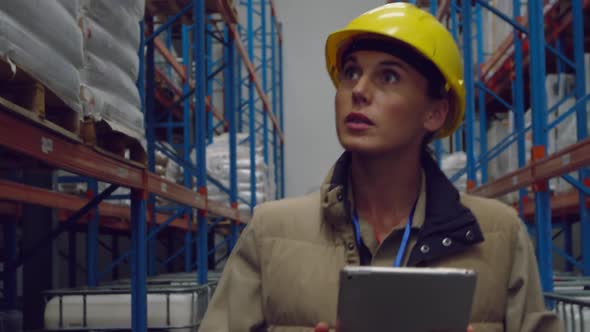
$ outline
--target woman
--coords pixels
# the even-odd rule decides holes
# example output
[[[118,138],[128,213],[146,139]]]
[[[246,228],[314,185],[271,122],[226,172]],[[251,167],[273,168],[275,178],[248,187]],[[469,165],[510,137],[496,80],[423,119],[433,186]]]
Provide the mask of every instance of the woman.
[[[335,164],[318,193],[260,205],[231,255],[201,327],[201,331],[247,331],[268,329],[274,331],[322,331],[335,325],[339,270],[346,265],[400,266],[456,267],[475,269],[479,274],[471,321],[473,331],[560,331],[559,322],[544,306],[533,248],[525,230],[513,209],[496,201],[459,194],[441,171],[428,152],[427,144],[434,138],[450,135],[461,122],[465,107],[462,65],[459,50],[447,30],[431,15],[411,5],[396,3],[382,6],[359,16],[344,29],[331,35],[326,44],[327,69],[337,89],[335,101],[337,134],[345,152]],[[409,235],[407,246],[400,245],[406,231]]]

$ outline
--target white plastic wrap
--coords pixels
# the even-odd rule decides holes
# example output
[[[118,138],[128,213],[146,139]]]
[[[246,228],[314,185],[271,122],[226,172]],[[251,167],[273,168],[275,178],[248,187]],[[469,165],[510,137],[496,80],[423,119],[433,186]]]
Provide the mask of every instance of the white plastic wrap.
[[[143,15],[145,0],[104,1],[96,0],[81,0],[80,23],[84,32],[84,53],[85,65],[81,71],[82,91],[82,97],[84,108],[84,114],[98,120],[105,120],[115,131],[119,131],[144,143],[145,137],[144,120],[139,93],[136,86],[139,63],[137,54],[140,41],[140,32],[139,23]]]
[[[509,150],[513,147],[511,146],[499,154],[488,163],[488,173],[490,180],[496,179],[515,169],[512,169],[509,160]],[[488,131],[488,147],[491,149],[512,133],[508,119],[501,120],[496,120],[492,122]]]
[[[209,176],[221,183],[224,187],[229,189],[230,180],[229,175],[230,169],[229,138],[226,133],[215,138],[215,142],[207,147],[207,169]],[[236,146],[236,170],[237,178],[238,196],[242,199],[249,202],[251,199],[251,178],[252,172],[250,155],[249,142],[244,140],[248,138],[248,134],[237,134],[237,143],[244,142]],[[255,171],[254,175],[256,179],[255,195],[257,203],[268,201],[274,197],[274,185],[272,184],[273,178],[269,171],[271,168],[264,164],[262,153],[262,149],[258,148],[261,144],[257,144],[255,160]],[[225,203],[230,203],[228,194],[209,181],[208,188],[209,200]],[[249,207],[241,202],[239,207],[241,211],[249,211]]]
[[[130,104],[138,108],[141,106],[139,92],[135,82],[135,78],[128,75],[117,67],[113,65],[110,58],[101,57],[90,52],[85,52],[85,65],[81,75],[84,84],[95,89],[99,89],[107,93],[125,100]]]
[[[467,158],[465,152],[461,151],[462,152],[457,152],[443,156],[441,163],[441,168],[444,174],[449,178],[453,177],[453,176],[466,167]],[[464,173],[460,178],[453,183],[456,188],[461,192],[466,192],[467,188],[467,173]],[[481,178],[480,172],[476,174],[478,183],[480,182]]]
[[[110,59],[112,63],[128,76],[132,78],[137,77],[139,69],[139,65],[138,48],[131,44],[125,44],[116,39],[115,35],[113,35],[113,29],[106,29],[98,23],[92,17],[80,17],[80,24],[84,34],[84,46],[86,51],[98,57],[105,59]]]
[[[139,22],[144,15],[145,9],[145,0],[119,0],[115,1],[93,0],[80,0],[82,9],[83,15],[92,18],[100,25],[106,28],[110,33],[114,35],[115,39],[124,44],[134,46],[138,49],[140,38]]]
[[[81,107],[79,96],[80,81],[79,70],[83,64],[83,50],[82,33],[78,26],[77,17],[80,3],[76,0],[54,0],[52,1],[8,1],[0,2],[0,57],[9,59],[23,68],[39,80],[69,106],[76,111],[81,112]]]
[[[143,113],[137,108],[124,99],[99,89],[88,86],[82,86],[81,90],[81,94],[84,105],[85,114],[99,120],[106,120],[114,130],[124,133],[129,136],[137,139],[143,141],[145,136],[144,125],[144,120]]]
[[[555,142],[555,149],[558,151],[578,142],[577,135],[577,130],[578,124],[576,114],[574,111],[557,126],[555,132],[556,139]],[[560,81],[561,82],[560,87],[559,99],[571,93],[575,87],[575,77],[572,75],[566,75],[562,74]],[[566,192],[572,190],[573,188],[571,184],[559,177],[554,180],[556,184],[555,190],[558,192]],[[575,97],[570,98],[561,105],[558,110],[556,116],[566,113],[575,103]],[[586,127],[590,132],[590,119],[588,110],[590,110],[590,106],[587,102],[585,109],[586,109],[587,121]],[[587,91],[590,91],[590,74],[587,70],[586,73],[585,81]],[[585,53],[585,64],[586,68],[590,68],[590,55]],[[573,172],[569,174],[575,179],[578,179],[578,172]]]
[[[158,150],[157,149],[155,158],[156,160],[156,164],[165,169],[162,177],[170,181],[177,183],[183,183],[183,172],[181,166],[177,164],[174,160],[170,159],[166,154]],[[168,142],[163,141],[158,142],[165,147],[168,151],[174,151],[174,149]]]

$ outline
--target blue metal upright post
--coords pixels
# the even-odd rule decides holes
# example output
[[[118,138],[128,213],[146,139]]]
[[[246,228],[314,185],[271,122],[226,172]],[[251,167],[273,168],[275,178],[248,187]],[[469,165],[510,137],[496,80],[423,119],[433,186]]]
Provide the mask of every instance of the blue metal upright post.
[[[451,0],[450,8],[451,28],[451,33],[453,37],[458,44],[460,42],[458,36],[458,30],[457,9],[457,5],[456,0]],[[464,130],[460,126],[455,132],[453,137],[454,145],[454,152],[462,151],[462,131]]]
[[[148,263],[148,268],[147,272],[149,276],[154,276],[156,273],[156,250],[157,238],[155,237],[148,240],[148,244],[147,242],[148,247],[147,251]],[[149,215],[150,213],[149,220],[149,230],[157,228],[157,226],[155,218],[155,214],[153,210],[155,207],[155,196],[152,194],[148,194],[148,199]]]
[[[451,0],[450,7],[450,14],[451,26],[450,28],[452,36],[455,38],[456,42],[459,42],[458,37],[458,32],[457,11],[457,5],[456,0]]]
[[[111,261],[116,261],[120,254],[119,245],[119,237],[116,233],[112,235]],[[119,269],[118,265],[112,268],[112,280],[116,280],[119,279]]]
[[[563,218],[562,223],[562,227],[564,234],[564,250],[569,257],[574,257],[573,252],[573,242],[572,223],[567,218]],[[573,263],[566,259],[565,262],[565,271],[569,272],[573,272]]]
[[[206,95],[209,100],[209,106],[207,113],[207,138],[208,144],[213,143],[214,129],[213,104],[213,88],[214,78],[213,77],[207,80],[207,90]],[[207,59],[206,64],[207,77],[209,77],[213,74],[213,39],[211,35],[212,32],[206,32],[206,49]],[[204,30],[207,31],[208,29]]]
[[[436,160],[438,161],[439,167],[442,163],[442,142],[440,139],[436,139],[433,143],[434,143],[434,149]],[[438,1],[430,1],[430,13],[435,16],[438,8]]]
[[[262,85],[264,93],[267,94],[268,89],[267,80],[267,27],[266,29],[267,22],[267,18],[266,9],[268,0],[260,0],[260,9],[261,25],[260,29],[261,39],[261,67]],[[267,112],[263,110],[263,156],[264,164],[267,165],[269,160],[268,153],[268,116]],[[254,43],[254,40],[251,42]]]
[[[132,296],[132,332],[143,332],[147,331],[147,286],[146,227],[146,204],[144,192],[139,190],[132,190],[131,207],[131,220],[132,226],[131,230],[132,246],[131,280]]]
[[[229,172],[230,186],[230,201],[234,209],[238,209],[237,162],[237,133],[236,120],[237,114],[236,110],[235,85],[236,75],[234,66],[235,60],[235,47],[233,39],[227,26],[225,29],[225,61],[226,65],[224,69],[224,81],[225,117],[228,123],[229,141],[230,168]],[[233,220],[230,227],[230,239],[228,245],[230,252],[237,242],[238,230],[238,224]]]
[[[168,29],[168,32],[167,30],[165,36],[166,48],[169,50],[171,50],[173,46],[172,41],[172,33],[171,29]],[[169,62],[166,67],[167,76],[170,78],[171,76],[172,78],[172,66]]]
[[[524,127],[524,104],[525,106],[523,63],[523,49],[520,30],[515,29],[513,30],[514,52],[514,78],[512,83],[513,103],[514,130],[518,133],[517,140],[517,146],[518,168],[524,167],[526,163],[526,152]],[[524,205],[524,199],[526,195],[526,189],[522,187],[519,191],[519,213],[522,218],[522,216]],[[521,17],[520,0],[513,0],[513,18],[516,20]]]
[[[77,275],[78,271],[77,260],[77,233],[75,229],[73,229],[68,232],[68,287],[73,288],[77,286]]]
[[[438,1],[430,1],[430,11],[432,15],[436,16],[436,13],[438,9]]]
[[[242,89],[243,87],[242,76],[242,63],[241,59],[236,59],[236,67],[237,77],[236,81],[237,89],[236,89],[238,104],[237,102],[238,122],[238,132],[242,133],[244,131],[243,124],[243,118],[244,108],[242,104],[243,97],[243,93]]]
[[[475,118],[474,113],[474,80],[472,54],[472,8],[471,1],[462,1],[462,24],[463,28],[462,32],[463,46],[464,65],[466,93],[466,104],[465,121],[464,123],[466,135],[467,174],[468,184],[468,189],[470,189],[470,182],[476,186],[474,147],[475,142],[474,137],[474,122]]]
[[[547,134],[545,129],[547,125],[547,104],[545,87],[546,71],[545,50],[544,23],[543,3],[539,1],[528,1],[528,13],[530,30],[529,34],[530,40],[530,64],[531,100],[533,135],[533,154],[535,158],[543,157],[546,152],[547,144]],[[552,235],[549,191],[548,193],[546,182],[538,184],[535,193],[535,207],[538,259],[542,285],[544,291],[549,292],[553,290],[553,284]]]
[[[87,283],[88,287],[96,287],[98,283],[97,280],[98,260],[97,256],[98,256],[99,216],[98,208],[94,208],[90,218],[88,221],[87,244]],[[98,181],[95,179],[89,179],[87,183],[88,189],[92,196],[98,195]]]
[[[485,105],[486,96],[483,90],[478,88],[478,101],[479,105],[478,109],[479,117],[479,141],[480,145],[479,154],[483,155],[487,154],[487,120],[486,103]],[[483,39],[484,41],[483,31],[482,8],[478,2],[475,9],[476,10],[477,46],[477,62],[478,80],[482,79],[481,67],[484,62],[484,50]],[[488,160],[480,160],[481,184],[486,184],[488,181]]]
[[[146,125],[146,132],[148,165],[148,169],[151,173],[155,171],[155,153],[156,149],[155,144],[155,129],[156,125],[155,100],[155,47],[153,41],[146,43],[145,65],[146,67],[146,109],[145,116],[147,124]],[[148,254],[149,260],[148,264],[149,268],[148,274],[152,275],[155,270],[155,240],[149,240],[148,247]],[[153,17],[146,16],[146,21],[149,31],[153,31]],[[155,204],[155,196],[150,194],[147,203],[152,208]],[[151,218],[150,228],[155,227],[155,221]]]
[[[206,131],[206,104],[205,106],[207,73],[205,56],[206,23],[205,0],[193,0],[193,18],[194,22],[193,33],[193,61],[195,68],[195,106],[196,111],[195,118],[196,122],[195,133],[197,168],[197,185],[199,192],[206,197],[207,193],[206,145],[207,132]],[[208,255],[208,219],[206,210],[199,210],[197,215],[197,269],[198,273],[197,280],[198,284],[206,284],[208,277],[208,267],[207,263]]]
[[[12,220],[6,220],[3,225],[4,229],[4,252],[5,252],[3,272],[3,293],[6,304],[6,309],[16,309],[17,305],[17,269],[13,268],[13,264],[17,261],[17,234],[16,219]]]
[[[257,111],[255,106],[255,87],[253,77],[250,77],[248,84],[249,128],[248,132],[249,136],[250,160],[250,183],[251,197],[250,202],[252,211],[257,203],[256,190],[257,181],[256,176],[256,115]],[[255,48],[254,17],[254,0],[247,0],[247,23],[248,57],[253,64],[255,61],[255,56],[254,52]]]
[[[584,31],[584,13],[582,4],[582,0],[572,0],[573,30],[573,40],[575,71],[575,96],[578,101],[586,95],[586,89],[585,78],[586,72],[584,56],[584,44],[585,40]],[[583,192],[579,191],[579,200],[581,235],[582,254],[584,270],[583,272],[586,276],[590,275],[590,215],[586,203],[586,198]],[[577,138],[579,142],[588,136],[587,129],[587,111],[586,103],[581,103],[576,110],[577,132]],[[588,179],[588,170],[585,168],[581,168],[578,174],[581,182]]]
[[[183,160],[185,165],[191,165],[192,169],[191,153],[193,152],[191,122],[191,99],[190,97],[183,100],[183,122],[184,126],[183,135]],[[182,25],[182,30],[181,34],[182,42],[182,53],[183,63],[185,70],[185,77],[187,78],[183,83],[182,92],[184,97],[189,93],[190,87],[189,83],[191,75],[190,69],[192,66],[190,40],[191,26],[186,25]],[[193,214],[189,208],[186,212],[187,224],[187,230],[185,234],[185,272],[191,272],[193,263],[192,257],[193,245],[192,236]],[[183,174],[183,183],[186,188],[193,188],[193,172],[187,169]]]
[[[271,70],[271,79],[272,111],[275,117],[278,118],[278,98],[277,94],[278,92],[277,71],[277,42],[278,36],[276,24],[276,20],[272,16],[271,21]],[[279,154],[277,133],[279,133],[273,125],[273,143],[272,141],[273,149],[273,163],[275,196],[275,200],[280,198],[279,183]]]
[[[284,121],[284,98],[283,73],[284,69],[283,62],[283,45],[282,40],[279,40],[279,105],[279,114],[280,130],[285,138]],[[284,147],[284,143],[280,142],[280,169],[280,198],[285,198],[285,169],[284,164],[285,160]],[[282,24],[280,24],[278,28],[279,33],[283,36],[282,28]]]

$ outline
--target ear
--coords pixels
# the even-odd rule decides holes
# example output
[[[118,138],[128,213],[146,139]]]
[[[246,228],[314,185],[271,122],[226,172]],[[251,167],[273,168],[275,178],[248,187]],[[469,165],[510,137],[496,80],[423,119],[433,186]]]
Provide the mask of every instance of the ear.
[[[430,132],[436,132],[440,130],[444,125],[446,121],[449,112],[450,106],[449,100],[446,98],[437,100],[432,103],[430,109],[426,112],[426,116],[424,120],[424,129]]]

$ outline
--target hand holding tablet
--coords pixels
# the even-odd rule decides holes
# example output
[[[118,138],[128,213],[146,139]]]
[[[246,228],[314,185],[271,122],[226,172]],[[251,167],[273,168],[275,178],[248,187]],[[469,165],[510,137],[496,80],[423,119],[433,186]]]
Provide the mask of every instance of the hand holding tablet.
[[[476,281],[476,274],[471,270],[440,268],[393,268],[371,267],[346,267],[341,272],[338,305],[338,332],[379,331],[397,331],[428,332],[441,331],[456,332],[471,331],[468,327]],[[314,331],[320,332],[329,330],[327,324],[318,324]]]

